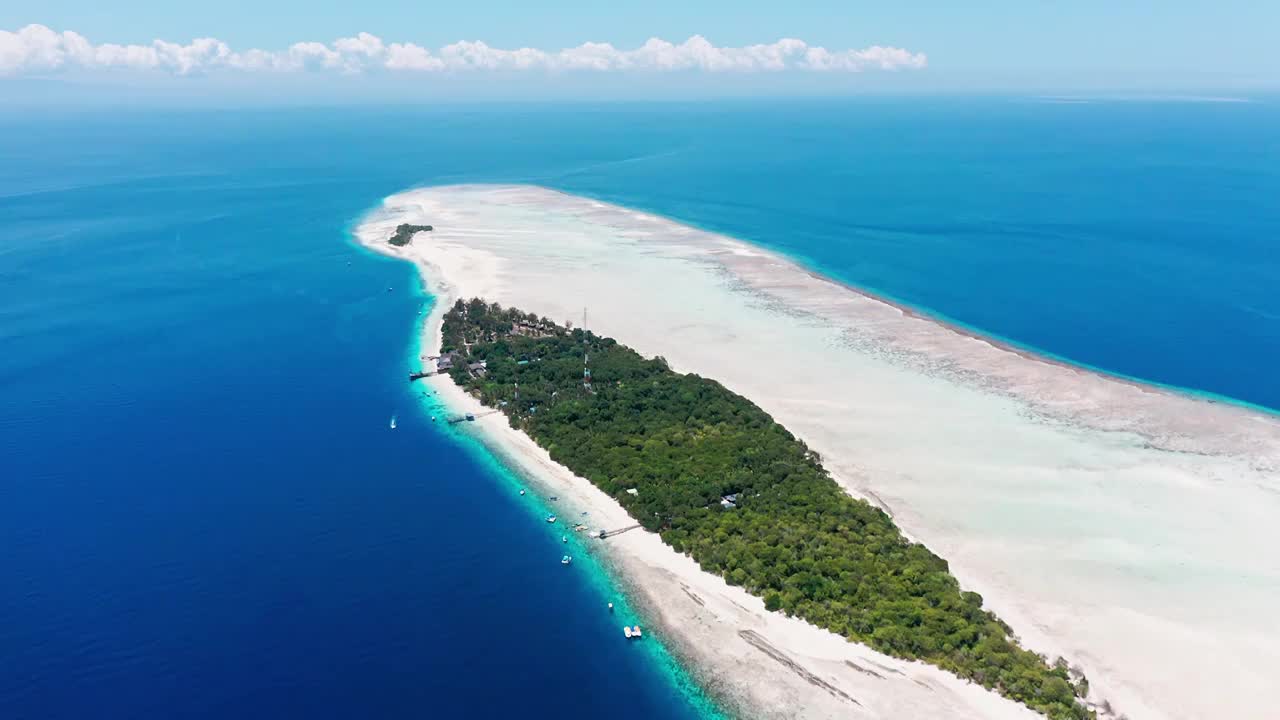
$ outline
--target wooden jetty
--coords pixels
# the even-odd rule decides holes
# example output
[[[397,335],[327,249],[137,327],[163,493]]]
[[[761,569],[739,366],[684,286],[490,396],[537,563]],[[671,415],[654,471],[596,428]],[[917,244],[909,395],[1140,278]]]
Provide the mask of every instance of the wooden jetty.
[[[418,372],[410,372],[408,376],[410,383],[420,379],[433,376],[437,374],[436,372],[428,371],[422,371]]]
[[[634,529],[640,528],[642,526],[639,523],[611,530],[601,529],[594,535],[599,539],[604,539],[615,536]]]
[[[473,421],[479,418],[501,412],[499,409],[491,409],[478,413],[467,413],[463,415],[449,417],[447,420],[448,423],[453,424],[466,421]]]

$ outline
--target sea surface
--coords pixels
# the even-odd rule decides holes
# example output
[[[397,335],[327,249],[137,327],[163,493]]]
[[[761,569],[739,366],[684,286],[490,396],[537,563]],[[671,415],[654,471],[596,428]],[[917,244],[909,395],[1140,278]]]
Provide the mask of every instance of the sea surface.
[[[382,197],[414,185],[472,182],[537,183],[654,212],[780,250],[829,275],[1001,338],[1106,371],[1280,409],[1280,98],[1241,103],[1139,102],[1052,103],[1028,98],[550,105],[183,112],[0,113],[0,718],[277,717],[526,717],[696,718],[718,711],[662,642],[624,643],[619,625],[646,619],[583,544],[568,569],[560,564],[562,530],[542,521],[552,501],[518,493],[521,482],[462,433],[431,422],[432,398],[404,379],[418,354],[416,329],[428,304],[411,267],[359,249],[348,232]]]

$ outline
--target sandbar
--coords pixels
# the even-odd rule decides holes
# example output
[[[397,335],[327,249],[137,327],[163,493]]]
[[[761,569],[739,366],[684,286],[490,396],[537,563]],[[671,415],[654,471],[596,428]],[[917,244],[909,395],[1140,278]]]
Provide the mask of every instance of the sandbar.
[[[965,588],[977,591],[1029,648],[1083,668],[1091,682],[1090,698],[1132,718],[1260,718],[1270,716],[1267,698],[1280,661],[1280,535],[1280,421],[1275,415],[1095,372],[994,341],[830,279],[766,249],[651,214],[535,186],[466,185],[415,189],[389,197],[360,223],[355,236],[369,247],[416,263],[437,306],[424,325],[423,348],[438,347],[440,314],[455,298],[477,296],[578,325],[615,338],[647,355],[661,355],[678,371],[705,374],[754,401],[814,449],[845,490],[886,508],[904,532],[945,558]],[[678,654],[689,660],[715,693],[740,699],[755,717],[1029,717],[1031,711],[934,668],[896,660],[794,619],[765,611],[761,601],[707,573],[650,534],[636,531],[608,541],[607,557],[634,586]],[[555,463],[499,414],[475,423],[482,439],[510,462],[596,513],[624,513],[613,500]],[[435,227],[400,249],[385,242],[401,222]],[[430,380],[452,408],[476,402],[443,377]]]

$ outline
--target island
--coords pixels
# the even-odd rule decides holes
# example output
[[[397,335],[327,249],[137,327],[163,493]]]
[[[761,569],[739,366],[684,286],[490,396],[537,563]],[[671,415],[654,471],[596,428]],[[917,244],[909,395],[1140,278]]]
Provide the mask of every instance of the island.
[[[1098,372],[1000,340],[838,280],[766,247],[641,210],[540,186],[470,184],[409,189],[383,199],[358,225],[354,236],[369,249],[414,263],[433,302],[420,330],[421,371],[436,371],[443,318],[459,298],[477,297],[558,320],[559,332],[526,321],[517,334],[569,332],[570,322],[621,339],[646,358],[664,357],[670,369],[714,379],[761,410],[815,452],[814,460],[843,493],[885,511],[899,535],[946,559],[947,573],[1012,630],[1018,647],[1069,663],[1068,679],[1088,675],[1088,705],[1100,719],[1262,717],[1280,658],[1279,555],[1240,552],[1280,542],[1280,414]],[[750,718],[826,720],[853,716],[1033,720],[1041,713],[933,664],[880,652],[896,630],[863,643],[866,606],[827,596],[811,598],[798,578],[799,602],[787,616],[787,585],[757,583],[753,555],[717,555],[720,539],[689,541],[694,530],[674,523],[655,532],[633,530],[593,545],[657,639],[713,694]],[[588,478],[565,440],[484,405],[444,374],[428,380],[432,409],[477,419],[458,426],[529,483],[591,515],[591,527],[614,530],[637,524],[631,513],[646,500],[637,482],[635,501],[600,489],[619,474]],[[402,223],[436,224],[431,241],[393,247],[388,240]],[[594,352],[576,361],[571,385],[580,385],[589,369],[598,395],[605,370]],[[727,486],[718,504],[725,513],[747,515],[751,500]],[[806,524],[821,532],[827,517],[813,512]],[[537,417],[553,403],[545,400],[521,413]],[[937,658],[955,650],[908,649]],[[472,359],[467,376],[491,371]],[[464,360],[469,348],[455,341],[452,351]],[[843,586],[823,581],[819,595]],[[537,389],[520,380],[520,397]]]
[[[407,245],[411,242],[413,237],[419,232],[433,231],[432,225],[421,225],[405,223],[397,226],[394,234],[390,237],[389,242],[392,246],[402,247]]]
[[[883,510],[845,493],[822,466],[820,457],[756,405],[713,380],[673,371],[662,357],[647,358],[612,339],[479,299],[459,300],[443,315],[441,352],[452,380],[490,407],[496,408],[561,464],[614,498],[639,523],[676,551],[690,556],[705,570],[764,599],[767,609],[794,616],[895,657],[922,660],[1015,700],[1051,718],[1092,718],[1095,714],[1081,701],[1088,693],[1088,682],[1060,660],[1054,663],[1018,645],[1008,626],[984,608],[980,594],[963,591],[945,561],[920,544],[906,539]]]

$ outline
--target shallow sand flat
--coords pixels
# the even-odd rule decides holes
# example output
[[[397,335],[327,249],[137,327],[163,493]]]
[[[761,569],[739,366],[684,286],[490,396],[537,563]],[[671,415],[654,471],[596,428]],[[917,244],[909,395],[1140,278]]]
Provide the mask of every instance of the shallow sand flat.
[[[850,491],[885,505],[905,531],[948,559],[966,587],[979,591],[1031,648],[1068,658],[1086,669],[1096,693],[1132,717],[1265,717],[1268,682],[1280,674],[1280,621],[1269,612],[1280,602],[1280,426],[1275,417],[1130,383],[1012,351],[909,313],[814,275],[772,252],[617,206],[534,187],[461,186],[411,191],[392,197],[357,230],[363,242],[419,262],[434,293],[446,298],[477,295],[577,324],[588,305],[590,329],[669,360],[676,369],[712,376],[756,402],[822,454],[827,466]],[[399,222],[427,222],[438,228],[401,251],[384,242]],[[664,570],[685,559],[667,551]]]

